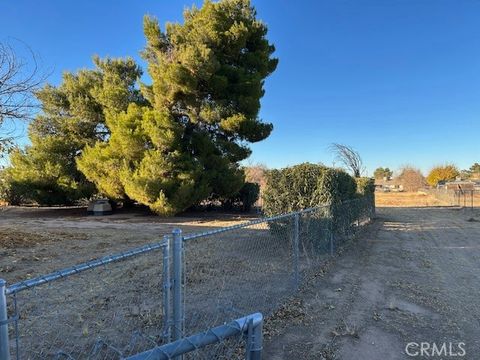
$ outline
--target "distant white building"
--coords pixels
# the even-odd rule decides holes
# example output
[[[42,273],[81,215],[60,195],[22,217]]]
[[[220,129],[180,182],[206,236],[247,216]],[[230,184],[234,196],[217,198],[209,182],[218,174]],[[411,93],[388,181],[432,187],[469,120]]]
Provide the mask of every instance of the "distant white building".
[[[375,179],[375,189],[376,191],[387,192],[402,192],[405,190],[404,189],[403,185],[399,179],[389,178],[385,177],[382,179]]]

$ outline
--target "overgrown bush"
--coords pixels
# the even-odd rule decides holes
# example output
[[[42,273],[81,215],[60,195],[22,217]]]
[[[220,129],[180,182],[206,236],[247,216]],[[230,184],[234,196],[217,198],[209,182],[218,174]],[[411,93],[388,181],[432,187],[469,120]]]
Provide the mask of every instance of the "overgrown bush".
[[[352,207],[348,204],[348,200],[356,199],[357,193],[357,186],[356,179],[341,170],[333,169],[329,168],[324,171],[318,182],[318,196],[322,204],[329,204],[329,230],[338,234],[340,230],[345,228],[345,226],[355,214],[351,213]]]
[[[271,216],[323,205],[329,204],[330,206],[300,216],[300,238],[303,246],[308,246],[317,251],[325,251],[329,240],[331,230],[342,223],[336,224],[333,219],[340,212],[339,203],[356,197],[356,180],[342,170],[330,168],[316,164],[305,163],[298,165],[278,170],[267,171],[267,182],[263,197],[264,204],[263,209],[267,216]],[[288,238],[292,232],[293,219],[290,217],[277,220],[269,225],[272,235]],[[305,234],[317,234],[313,237],[306,237]]]
[[[322,165],[305,163],[282,169],[270,170],[266,172],[266,184],[263,196],[263,209],[266,215],[270,216],[294,211],[318,205],[319,199],[315,198],[318,179],[326,168]]]
[[[337,204],[346,200],[353,199],[356,193],[356,183],[355,179],[342,170],[330,168],[326,168],[322,173],[317,182],[316,195],[321,204]]]
[[[366,201],[371,212],[371,215],[373,215],[375,210],[375,183],[373,178],[362,177],[356,179],[357,185],[357,193],[358,197],[365,197],[365,201]]]
[[[375,188],[374,179],[366,177],[359,177],[361,178],[356,178],[357,189],[357,193],[360,195],[370,195],[374,194],[375,190]]]
[[[21,195],[12,185],[11,178],[8,170],[2,170],[0,173],[0,203],[4,203],[10,205],[19,205],[24,201]]]
[[[272,170],[267,172],[267,183],[263,197],[264,205],[263,210],[267,216],[271,216],[317,206],[322,204],[335,203],[354,198],[356,191],[356,183],[354,179],[342,170],[330,168],[316,164],[305,163],[278,170]]]

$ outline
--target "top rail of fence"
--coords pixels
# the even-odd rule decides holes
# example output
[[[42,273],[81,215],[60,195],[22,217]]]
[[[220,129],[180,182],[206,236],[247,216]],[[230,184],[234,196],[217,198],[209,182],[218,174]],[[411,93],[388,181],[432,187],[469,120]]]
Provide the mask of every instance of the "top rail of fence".
[[[261,223],[274,221],[282,219],[296,215],[311,212],[328,206],[330,205],[326,204],[315,207],[307,208],[299,211],[291,212],[274,216],[268,217],[263,217],[259,219],[249,221],[239,224],[221,228],[209,231],[204,232],[185,235],[182,240],[186,241],[196,239],[234,230],[256,225]]]
[[[76,265],[44,275],[12,284],[6,288],[6,295],[17,293],[27,289],[51,282],[59,279],[68,277],[89,270],[112,263],[120,261],[155,250],[162,249],[166,244],[164,239],[161,242],[149,244],[112,255],[108,255],[103,257]]]

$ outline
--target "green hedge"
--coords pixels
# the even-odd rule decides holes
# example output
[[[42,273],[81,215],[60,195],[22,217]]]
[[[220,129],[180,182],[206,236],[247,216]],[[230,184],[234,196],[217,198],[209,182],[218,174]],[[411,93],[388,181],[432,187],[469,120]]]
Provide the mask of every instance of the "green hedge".
[[[374,194],[375,190],[374,178],[362,177],[361,177],[356,179],[357,187],[357,193],[361,195],[370,195]]]
[[[263,195],[263,210],[267,216],[271,216],[323,205],[330,205],[299,215],[299,238],[302,248],[308,248],[315,252],[322,253],[329,251],[330,239],[334,237],[337,244],[351,235],[356,231],[356,222],[366,216],[366,211],[371,212],[374,187],[373,180],[364,178],[355,179],[342,170],[308,163],[298,165],[278,170],[268,171],[266,175],[266,185]],[[284,217],[269,223],[269,229],[272,235],[284,239],[291,239],[294,217]]]
[[[268,171],[266,175],[267,181],[266,187],[263,196],[263,209],[266,215],[269,216],[296,211],[307,208],[329,203],[337,203],[345,200],[354,198],[356,193],[356,180],[343,171],[338,169],[329,168],[322,165],[307,163],[297,165],[277,170]]]

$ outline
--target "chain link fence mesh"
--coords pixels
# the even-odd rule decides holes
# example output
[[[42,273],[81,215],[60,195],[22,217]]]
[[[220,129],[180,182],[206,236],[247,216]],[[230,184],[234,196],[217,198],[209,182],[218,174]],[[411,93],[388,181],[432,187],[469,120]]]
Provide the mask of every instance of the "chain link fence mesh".
[[[429,189],[425,191],[432,195],[442,203],[447,206],[471,207],[471,208],[480,206],[480,190],[461,190],[442,188],[436,189]]]
[[[10,324],[10,340],[12,359],[118,359],[150,348],[162,343],[165,329],[163,320],[162,299],[162,271],[163,263],[161,248],[120,261],[110,263],[49,282],[9,294],[8,298],[10,318],[19,318],[16,322]]]
[[[318,271],[328,255],[340,244],[353,236],[357,230],[373,216],[374,202],[372,197],[367,196],[334,206],[323,206],[295,213],[256,222],[222,232],[216,232],[185,237],[184,246],[184,267],[185,336],[254,312],[260,312],[268,317],[297,292],[303,282]],[[191,359],[241,358],[245,344],[239,338],[227,344],[222,343],[198,350],[191,354]]]
[[[432,195],[438,200],[442,203],[449,206],[454,206],[458,205],[458,201],[457,198],[455,191],[446,189],[447,188],[442,188],[438,189],[428,189],[427,192]]]
[[[327,257],[374,215],[374,197],[365,196],[336,206],[327,205],[275,217],[256,220],[248,223],[183,238],[183,275],[182,284],[184,324],[181,328],[183,337],[196,334],[247,315],[259,312],[268,317],[292,297],[309,277],[318,272]],[[120,359],[152,349],[170,340],[176,325],[171,317],[167,323],[164,306],[164,277],[170,277],[164,266],[171,272],[170,259],[163,263],[162,245],[140,254],[65,277],[18,291],[9,291],[9,318],[19,318],[9,325],[12,359]],[[235,359],[243,357],[248,344],[244,333],[195,350],[183,359]]]

